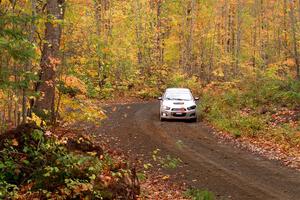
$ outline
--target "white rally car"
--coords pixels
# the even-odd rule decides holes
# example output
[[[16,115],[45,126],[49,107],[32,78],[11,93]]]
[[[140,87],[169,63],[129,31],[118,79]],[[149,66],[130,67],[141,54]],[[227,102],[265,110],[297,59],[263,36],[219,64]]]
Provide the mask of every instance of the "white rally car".
[[[160,120],[163,121],[166,119],[185,119],[195,121],[197,121],[197,110],[196,112],[197,106],[196,101],[200,99],[198,97],[194,98],[190,90],[185,88],[168,88],[162,97],[159,97],[160,103]]]

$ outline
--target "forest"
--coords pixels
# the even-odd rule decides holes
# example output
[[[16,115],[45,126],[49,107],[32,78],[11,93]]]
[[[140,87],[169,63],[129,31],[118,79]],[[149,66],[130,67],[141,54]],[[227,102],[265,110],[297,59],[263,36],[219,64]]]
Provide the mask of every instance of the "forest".
[[[223,134],[227,134],[237,139],[244,138],[263,145],[270,142],[290,156],[300,158],[300,1],[292,0],[0,0],[0,179],[0,198],[8,197],[17,199],[52,198],[59,196],[63,199],[115,199],[117,194],[133,200],[139,186],[135,184],[136,176],[130,165],[123,165],[124,157],[110,158],[106,154],[97,160],[87,152],[104,148],[93,144],[93,138],[80,135],[70,139],[65,148],[62,127],[74,127],[81,122],[93,124],[101,129],[101,120],[107,117],[98,102],[117,101],[132,99],[147,101],[159,97],[167,87],[187,87],[200,96],[199,111],[202,121],[208,123]],[[80,150],[80,154],[73,154],[69,147],[80,146],[80,140],[84,140],[88,150]],[[121,176],[111,185],[106,179],[108,171]],[[130,194],[125,192],[124,185],[131,188]],[[101,178],[95,177],[98,172],[104,174]],[[122,186],[116,187],[117,182]]]

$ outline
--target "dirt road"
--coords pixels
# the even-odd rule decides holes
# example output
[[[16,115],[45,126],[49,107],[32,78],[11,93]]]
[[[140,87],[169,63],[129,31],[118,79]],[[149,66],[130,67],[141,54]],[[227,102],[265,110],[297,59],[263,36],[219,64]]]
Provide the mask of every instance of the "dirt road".
[[[179,158],[183,161],[183,165],[174,170],[170,170],[170,173],[176,173],[177,177],[172,181],[185,182],[194,187],[211,190],[219,199],[252,200],[300,200],[300,173],[294,170],[281,166],[277,161],[270,161],[246,151],[231,146],[227,144],[221,144],[213,135],[210,129],[200,122],[194,123],[190,123],[179,121],[173,122],[160,122],[158,118],[158,103],[137,103],[139,104],[120,105],[107,107],[108,120],[104,120],[103,125],[99,131],[99,134],[106,134],[113,137],[117,137],[120,142],[115,144],[128,151],[131,156],[138,156],[143,155],[151,157],[152,151],[158,148],[166,155],[170,155],[173,157]]]

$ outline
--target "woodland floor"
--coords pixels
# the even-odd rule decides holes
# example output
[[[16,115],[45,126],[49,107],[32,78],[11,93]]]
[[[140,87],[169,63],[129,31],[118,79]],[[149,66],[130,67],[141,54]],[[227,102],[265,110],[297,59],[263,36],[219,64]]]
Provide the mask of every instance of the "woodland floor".
[[[155,176],[158,180],[152,180],[153,183],[145,182],[144,187],[155,184],[160,192],[154,189],[152,194],[143,194],[146,198],[155,199],[179,199],[184,198],[177,192],[179,190],[190,187],[208,190],[214,193],[217,199],[258,200],[278,199],[293,200],[299,199],[300,195],[300,174],[297,170],[286,167],[279,161],[271,160],[259,155],[253,153],[245,149],[235,147],[235,145],[223,141],[215,135],[213,130],[207,126],[202,122],[192,123],[181,121],[176,121],[160,122],[157,114],[159,107],[158,102],[138,103],[127,103],[121,104],[108,104],[104,108],[108,117],[102,124],[100,129],[97,129],[95,133],[99,139],[110,138],[109,142],[112,147],[124,151],[131,160],[141,164],[141,165],[151,163],[153,167],[149,167],[148,176]],[[161,162],[153,160],[153,152],[157,149],[161,150],[154,156],[164,158],[170,155],[172,159],[179,159],[182,161],[175,169],[163,168]],[[164,190],[166,185],[171,185],[171,190]],[[159,193],[165,193],[162,198]]]

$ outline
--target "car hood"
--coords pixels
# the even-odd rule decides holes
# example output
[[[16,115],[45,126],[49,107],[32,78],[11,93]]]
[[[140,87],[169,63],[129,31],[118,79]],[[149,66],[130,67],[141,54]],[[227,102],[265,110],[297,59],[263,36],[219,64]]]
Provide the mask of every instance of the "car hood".
[[[162,104],[163,106],[167,106],[173,108],[183,108],[183,107],[185,108],[196,105],[197,104],[193,101],[186,101],[170,100],[164,100]]]

